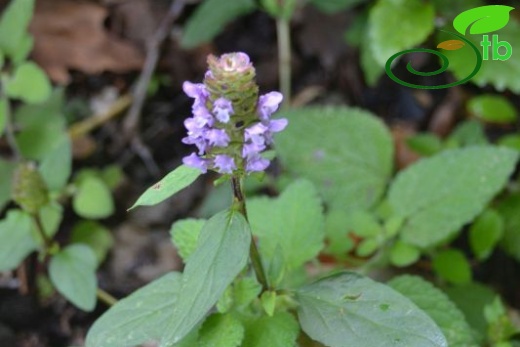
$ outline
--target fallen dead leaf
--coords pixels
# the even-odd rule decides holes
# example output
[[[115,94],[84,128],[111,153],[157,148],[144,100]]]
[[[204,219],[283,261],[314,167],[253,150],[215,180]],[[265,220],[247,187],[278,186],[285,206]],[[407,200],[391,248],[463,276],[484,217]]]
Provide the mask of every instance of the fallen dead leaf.
[[[35,39],[35,45],[33,53],[33,59],[46,70],[52,80],[61,84],[66,84],[70,79],[69,70],[76,70],[90,74],[96,74],[106,71],[121,73],[140,69],[143,63],[144,54],[129,42],[112,35],[103,27],[107,16],[107,9],[93,2],[57,0],[39,0],[36,5],[35,14],[30,26],[30,30]]]

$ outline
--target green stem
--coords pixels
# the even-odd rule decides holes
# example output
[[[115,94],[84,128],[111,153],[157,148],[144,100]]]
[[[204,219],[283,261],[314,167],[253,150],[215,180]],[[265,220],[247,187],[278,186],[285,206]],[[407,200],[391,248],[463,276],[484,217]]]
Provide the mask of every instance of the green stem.
[[[106,305],[111,306],[115,305],[118,301],[117,299],[107,292],[103,290],[100,288],[98,288],[97,291],[97,295],[98,299],[106,304]]]
[[[42,239],[44,244],[45,254],[49,254],[47,253],[52,249],[53,245],[53,241],[46,235],[43,225],[40,218],[37,213],[32,216],[36,226],[36,229],[38,233]]]
[[[284,96],[285,100],[282,107],[286,109],[290,106],[291,100],[291,47],[290,30],[289,19],[278,17],[276,22],[277,26],[278,55],[279,63],[279,72],[280,88],[281,92]]]
[[[252,236],[250,247],[250,257],[253,269],[255,273],[258,280],[262,286],[262,292],[269,289],[267,278],[262,264],[260,255],[257,246]],[[247,211],[245,201],[245,196],[243,190],[241,179],[237,176],[232,176],[232,185],[234,197],[234,203],[238,208],[239,212],[243,215],[247,222],[248,220]]]

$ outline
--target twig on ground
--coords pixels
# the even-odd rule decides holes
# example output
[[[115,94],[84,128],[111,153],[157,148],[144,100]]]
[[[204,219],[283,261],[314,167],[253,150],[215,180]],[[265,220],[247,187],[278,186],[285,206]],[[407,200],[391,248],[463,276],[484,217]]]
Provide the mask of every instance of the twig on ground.
[[[173,23],[183,11],[185,4],[185,0],[173,0],[169,10],[163,19],[153,36],[147,44],[146,53],[146,57],[142,72],[134,86],[132,93],[134,100],[130,108],[125,117],[123,124],[123,133],[121,141],[121,148],[125,143],[132,142],[132,148],[137,150],[136,152],[146,164],[151,173],[156,172],[155,175],[159,172],[157,165],[154,161],[150,151],[142,142],[137,131],[140,121],[140,116],[146,96],[149,83],[158,62],[160,55],[160,48],[163,42],[168,36],[171,27]],[[158,170],[153,169],[154,167]]]

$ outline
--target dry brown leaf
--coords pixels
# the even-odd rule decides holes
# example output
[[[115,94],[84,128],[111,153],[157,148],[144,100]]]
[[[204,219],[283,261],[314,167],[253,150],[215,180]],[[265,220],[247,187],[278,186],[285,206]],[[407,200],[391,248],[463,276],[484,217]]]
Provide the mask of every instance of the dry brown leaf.
[[[76,70],[91,74],[96,74],[107,71],[120,73],[140,69],[143,62],[143,54],[134,46],[128,42],[113,36],[104,28],[104,22],[107,16],[106,8],[91,2],[56,0],[38,0],[34,18],[29,28],[35,39],[35,45],[33,53],[34,60],[45,69],[53,81],[64,84],[70,80],[69,70]]]

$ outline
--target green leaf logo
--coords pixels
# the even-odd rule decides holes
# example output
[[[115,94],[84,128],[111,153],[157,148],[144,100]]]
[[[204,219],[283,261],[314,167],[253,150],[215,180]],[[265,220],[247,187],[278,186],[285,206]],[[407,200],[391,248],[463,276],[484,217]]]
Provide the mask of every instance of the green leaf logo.
[[[514,9],[513,7],[501,5],[488,5],[474,8],[463,12],[456,17],[453,22],[454,28],[464,36],[469,26],[470,29],[470,34],[484,34],[498,30],[504,27],[509,22],[509,12]]]

